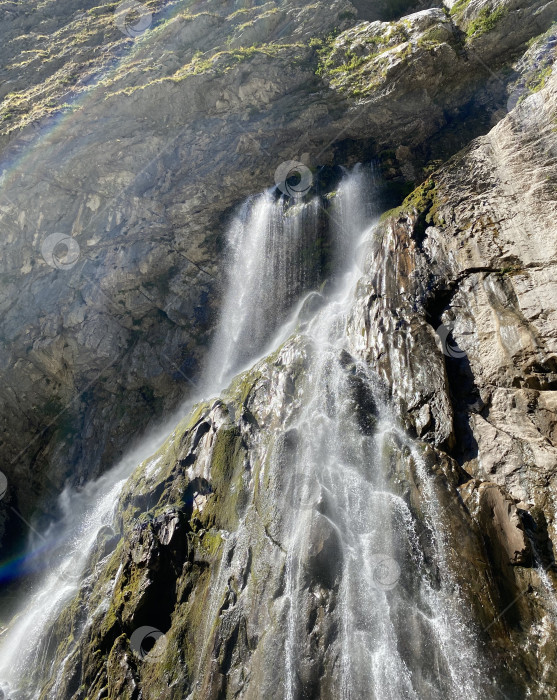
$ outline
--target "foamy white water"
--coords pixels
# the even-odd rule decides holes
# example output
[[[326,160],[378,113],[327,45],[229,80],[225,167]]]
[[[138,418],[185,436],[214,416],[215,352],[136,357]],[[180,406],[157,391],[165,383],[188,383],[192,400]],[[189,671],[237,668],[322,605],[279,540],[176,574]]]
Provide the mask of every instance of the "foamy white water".
[[[139,446],[117,464],[115,468],[78,491],[66,488],[60,497],[59,504],[63,515],[60,521],[50,526],[40,541],[35,537],[30,546],[31,551],[40,546],[44,551],[45,568],[42,580],[37,585],[3,637],[0,646],[0,687],[6,696],[14,700],[39,697],[40,689],[23,691],[24,680],[32,676],[34,672],[41,668],[44,660],[40,656],[41,642],[65,604],[69,602],[79,588],[83,574],[101,528],[111,525],[119,496],[126,481],[138,464],[146,459],[161,446],[172,427],[166,424],[143,440]]]
[[[284,197],[277,198],[273,189],[247,200],[232,223],[229,232],[229,246],[230,264],[227,290],[223,300],[219,323],[206,374],[207,379],[214,386],[222,386],[247,364],[252,362],[267,345],[303,293],[316,285],[319,274],[319,260],[316,260],[320,204],[318,198],[289,207]]]

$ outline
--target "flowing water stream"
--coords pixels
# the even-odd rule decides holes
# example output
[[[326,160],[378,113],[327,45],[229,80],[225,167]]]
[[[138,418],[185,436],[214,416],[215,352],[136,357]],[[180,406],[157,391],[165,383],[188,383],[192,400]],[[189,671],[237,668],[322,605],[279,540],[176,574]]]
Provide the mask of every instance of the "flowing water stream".
[[[238,371],[247,366],[266,348],[272,349],[272,339],[282,322],[286,322],[293,306],[303,293],[316,287],[320,276],[320,250],[318,242],[320,220],[322,213],[319,198],[290,207],[285,197],[277,198],[272,189],[247,201],[234,219],[228,232],[230,267],[227,292],[223,300],[221,315],[207,369],[207,377],[211,379],[212,387],[225,385]]]
[[[288,208],[284,197],[277,197],[274,191],[267,191],[246,201],[231,222],[228,233],[230,265],[228,286],[220,321],[204,375],[200,381],[198,394],[142,441],[140,445],[104,476],[79,490],[65,489],[60,498],[61,519],[40,536],[31,537],[27,557],[43,569],[43,576],[0,641],[0,692],[14,700],[26,700],[40,694],[20,689],[42,663],[41,653],[42,643],[56,617],[77,591],[99,533],[103,527],[110,526],[123,486],[136,467],[158,449],[179,420],[197,400],[218,393],[235,372],[272,344],[292,327],[294,320],[288,321],[288,314],[300,299],[303,292],[315,287],[320,276],[317,241],[320,211],[318,199]]]
[[[310,589],[304,580],[315,543],[315,532],[325,533],[333,555],[322,563],[326,588],[338,587],[336,611],[340,628],[337,655],[340,660],[335,696],[343,699],[374,698],[378,700],[483,698],[480,667],[473,638],[457,614],[458,602],[444,552],[443,525],[431,480],[418,449],[398,427],[368,366],[352,356],[347,325],[361,271],[359,257],[372,243],[365,208],[373,183],[364,169],[357,169],[340,185],[337,237],[355,257],[346,259],[347,274],[329,303],[312,319],[307,331],[313,350],[307,378],[308,391],[299,419],[293,426],[301,439],[296,468],[301,514],[295,520],[287,562],[287,591],[291,601],[286,646],[286,698],[294,700],[305,696],[299,659],[303,658],[306,629],[304,622],[310,603]],[[421,485],[428,534],[440,575],[436,581],[427,566],[418,535],[425,523],[418,524],[404,499],[392,492],[387,476],[390,450],[405,452],[414,464]]]
[[[230,265],[229,283],[201,394],[213,395],[238,371],[247,366],[270,347],[280,345],[305,314],[305,333],[312,347],[303,404],[291,427],[301,438],[295,463],[291,465],[296,490],[286,556],[285,580],[288,609],[284,643],[284,698],[296,700],[304,696],[304,652],[307,610],[311,607],[307,562],[311,560],[317,532],[331,553],[313,573],[324,588],[335,589],[336,600],[334,614],[338,631],[330,645],[336,697],[346,700],[448,700],[465,697],[472,700],[486,697],[474,638],[458,614],[458,591],[450,575],[435,489],[417,447],[397,426],[382,391],[370,368],[352,352],[346,328],[366,248],[372,245],[372,219],[378,214],[372,170],[359,167],[345,176],[336,193],[336,206],[327,214],[318,198],[294,205],[270,191],[248,200],[229,227]],[[39,692],[19,691],[31,669],[41,666],[38,641],[48,635],[53,620],[75,592],[100,529],[110,525],[122,486],[137,464],[155,451],[172,428],[168,423],[105,476],[79,492],[66,491],[60,499],[65,518],[44,535],[51,565],[4,637],[0,648],[0,681],[6,697],[22,700],[38,697]],[[418,523],[405,500],[392,490],[388,476],[389,455],[396,452],[412,462],[421,485],[424,521]],[[327,265],[335,280],[326,295],[319,295],[320,309],[308,305],[325,273],[321,254],[323,217],[329,218],[332,245]],[[429,542],[428,552],[423,551],[423,530]]]

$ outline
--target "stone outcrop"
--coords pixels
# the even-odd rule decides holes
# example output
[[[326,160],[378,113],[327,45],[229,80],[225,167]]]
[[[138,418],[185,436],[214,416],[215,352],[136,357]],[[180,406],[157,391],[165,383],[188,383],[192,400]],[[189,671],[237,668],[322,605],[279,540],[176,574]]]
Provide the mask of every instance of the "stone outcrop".
[[[556,460],[552,411],[556,374],[554,299],[557,293],[553,279],[557,256],[554,243],[555,197],[555,84],[552,80],[544,89],[524,100],[509,116],[426,181],[398,210],[381,224],[382,238],[372,256],[376,274],[362,295],[361,311],[355,312],[356,331],[364,323],[367,335],[360,342],[369,362],[378,364],[393,387],[393,394],[418,434],[424,434],[422,410],[427,401],[431,439],[459,452],[462,463],[472,475],[496,481],[521,502],[532,503],[537,467],[551,480]]]

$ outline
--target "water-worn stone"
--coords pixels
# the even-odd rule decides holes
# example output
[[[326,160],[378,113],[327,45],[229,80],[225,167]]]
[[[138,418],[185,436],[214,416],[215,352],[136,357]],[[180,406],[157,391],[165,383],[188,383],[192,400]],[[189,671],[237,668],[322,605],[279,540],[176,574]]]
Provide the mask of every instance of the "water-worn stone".
[[[486,136],[475,141],[436,172],[395,211],[384,216],[369,259],[370,279],[360,286],[360,302],[353,311],[353,341],[367,360],[381,373],[403,421],[418,434],[455,457],[466,474],[475,478],[465,502],[479,524],[493,565],[494,589],[509,608],[507,624],[516,630],[521,624],[525,636],[516,638],[518,647],[538,643],[532,620],[551,608],[547,588],[554,585],[553,544],[557,535],[554,498],[557,458],[555,439],[555,304],[557,289],[553,281],[557,257],[555,244],[556,190],[555,139],[554,128],[557,105],[557,82],[553,73],[538,92],[526,98]],[[530,586],[538,590],[542,609],[537,612],[516,597]],[[546,570],[540,580],[521,569],[535,562]],[[549,686],[540,683],[536,697],[549,697]],[[430,411],[430,430],[424,428],[424,406]]]
[[[498,544],[492,547],[492,551],[497,551],[505,554],[508,562],[513,565],[525,565],[531,561],[530,547],[521,520],[514,503],[504,496],[500,488],[495,485],[484,482],[479,486],[479,511],[478,516],[482,529],[487,538],[494,538]]]

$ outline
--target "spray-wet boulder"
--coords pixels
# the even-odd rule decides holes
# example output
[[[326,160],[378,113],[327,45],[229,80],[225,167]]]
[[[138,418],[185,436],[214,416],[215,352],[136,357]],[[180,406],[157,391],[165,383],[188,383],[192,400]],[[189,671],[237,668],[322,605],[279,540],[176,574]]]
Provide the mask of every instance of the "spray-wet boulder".
[[[339,577],[342,569],[343,551],[339,533],[334,524],[326,517],[319,513],[315,513],[308,524],[307,570],[308,586],[310,581],[316,581],[327,589],[332,589],[339,581]]]

